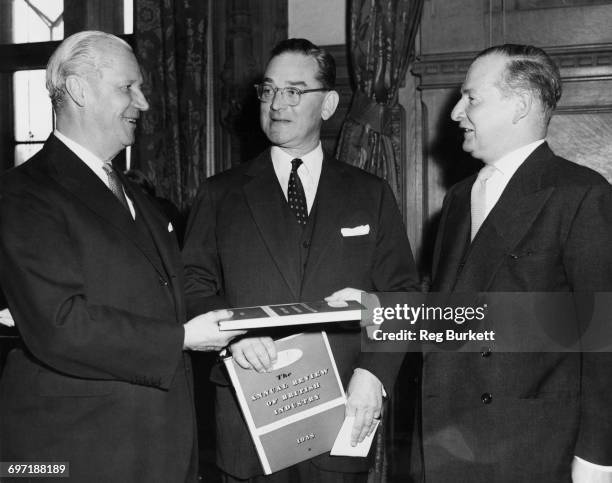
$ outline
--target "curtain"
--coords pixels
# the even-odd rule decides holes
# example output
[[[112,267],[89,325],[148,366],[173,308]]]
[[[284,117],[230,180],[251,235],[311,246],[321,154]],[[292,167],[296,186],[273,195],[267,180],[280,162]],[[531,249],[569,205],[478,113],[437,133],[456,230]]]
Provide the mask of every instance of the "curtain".
[[[402,200],[401,166],[405,160],[400,159],[402,148],[401,144],[403,109],[398,102],[398,92],[414,54],[414,43],[421,17],[424,0],[348,0],[349,28],[349,68],[356,87],[349,112],[342,127],[336,155],[339,160],[355,165],[381,177],[388,181],[398,201]],[[385,454],[386,430],[390,427],[389,411],[385,410],[385,417],[376,434],[374,467],[369,475],[368,482],[375,483],[387,481],[387,464]]]
[[[338,159],[357,166],[386,179],[396,195],[396,199],[401,200],[401,165],[403,160],[399,159],[401,151],[401,134],[394,119],[401,118],[402,109],[398,102],[398,91],[413,57],[415,36],[419,25],[424,0],[348,0],[350,65],[351,74],[356,87],[349,112],[342,128],[336,155]]]
[[[206,177],[206,112],[207,22],[208,0],[135,0],[134,10],[135,18],[135,49],[144,77],[144,91],[150,104],[150,110],[142,116],[135,150],[133,167],[140,169],[155,186],[157,196],[168,199],[184,212],[189,207],[196,194],[200,181]]]

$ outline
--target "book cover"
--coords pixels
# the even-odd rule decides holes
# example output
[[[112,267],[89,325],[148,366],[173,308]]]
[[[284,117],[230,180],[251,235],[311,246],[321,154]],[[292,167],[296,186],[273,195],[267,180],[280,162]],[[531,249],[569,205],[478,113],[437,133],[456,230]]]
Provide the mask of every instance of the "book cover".
[[[329,451],[332,447],[344,420],[346,398],[326,334],[321,332],[299,334],[275,341],[279,357],[272,370],[266,373],[243,369],[230,357],[224,360],[265,474],[271,473]]]

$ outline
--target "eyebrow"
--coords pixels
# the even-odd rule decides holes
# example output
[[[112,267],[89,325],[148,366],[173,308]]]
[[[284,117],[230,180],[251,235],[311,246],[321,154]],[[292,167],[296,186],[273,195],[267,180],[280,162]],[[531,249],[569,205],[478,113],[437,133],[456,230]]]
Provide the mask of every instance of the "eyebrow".
[[[307,83],[303,81],[289,81],[286,83],[290,86],[292,86],[307,87]],[[275,84],[273,80],[270,78],[264,78],[262,82],[267,83]]]

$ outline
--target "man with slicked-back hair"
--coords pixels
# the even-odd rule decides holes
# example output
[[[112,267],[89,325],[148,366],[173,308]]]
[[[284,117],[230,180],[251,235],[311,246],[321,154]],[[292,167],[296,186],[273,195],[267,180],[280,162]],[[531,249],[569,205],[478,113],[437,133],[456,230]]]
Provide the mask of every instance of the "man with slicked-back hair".
[[[599,173],[555,155],[545,140],[551,116],[561,95],[561,79],[554,61],[541,49],[526,45],[508,44],[489,48],[478,55],[468,70],[459,99],[450,116],[463,132],[463,150],[485,163],[479,174],[454,185],[445,197],[434,255],[432,291],[445,292],[572,292],[583,294],[612,291],[612,188]],[[485,343],[479,353],[424,353],[422,381],[422,481],[429,483],[526,483],[602,483],[612,481],[612,358],[609,353],[549,352],[499,352]],[[580,330],[580,317],[569,318],[553,330]],[[520,331],[524,321],[517,317],[512,331]]]

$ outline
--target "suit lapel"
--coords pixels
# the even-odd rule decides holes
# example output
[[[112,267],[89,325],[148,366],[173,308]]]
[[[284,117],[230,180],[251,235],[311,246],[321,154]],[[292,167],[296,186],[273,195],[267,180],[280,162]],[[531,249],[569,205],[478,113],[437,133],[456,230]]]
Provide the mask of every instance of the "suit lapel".
[[[452,290],[461,267],[462,262],[470,241],[470,189],[475,177],[450,195],[453,197],[449,200],[446,216],[441,222],[441,228],[439,234],[442,238],[435,257],[434,278],[435,282],[433,290],[443,292]]]
[[[130,215],[101,180],[88,168],[86,164],[52,134],[45,145],[47,152],[45,169],[50,176],[65,189],[80,200],[83,204],[121,232],[139,248],[144,255],[161,275],[165,276],[163,269],[140,242],[134,221]]]
[[[163,268],[158,265],[156,254],[149,254],[144,243],[137,243],[160,274],[165,273],[169,275],[173,274],[176,266],[180,266],[180,253],[177,245],[174,251],[174,241],[168,233],[168,221],[157,206],[153,206],[139,188],[134,186],[119,170],[117,173],[125,188],[127,195],[133,202],[137,217],[141,217],[142,222],[146,227],[156,248],[163,265]]]
[[[315,198],[316,208],[316,216],[313,229],[308,259],[303,279],[304,284],[316,272],[326,253],[333,245],[330,241],[334,236],[338,236],[341,228],[341,217],[346,208],[351,195],[350,184],[350,179],[344,171],[341,163],[325,156]]]
[[[290,234],[285,230],[291,223],[295,223],[292,213],[283,206],[285,200],[273,167],[269,149],[252,162],[246,174],[251,179],[246,182],[243,188],[245,198],[258,229],[271,257],[280,273],[290,289],[294,298],[298,300],[301,280],[295,255],[296,247],[292,246]]]
[[[142,244],[141,248],[149,260],[153,264],[160,275],[165,278],[170,277],[178,320],[183,320],[183,314],[184,308],[182,303],[184,286],[182,275],[182,262],[177,242],[173,240],[174,234],[168,232],[168,221],[159,209],[151,204],[143,193],[129,182],[122,173],[117,172],[136,210],[137,217],[141,217],[143,223],[146,227],[156,248],[164,268],[159,267],[155,254],[149,254]]]
[[[481,227],[466,254],[465,267],[455,289],[457,291],[472,290],[487,291],[504,260],[525,236],[552,193],[554,188],[540,186],[545,167],[546,160],[554,155],[545,143],[529,156],[512,177],[495,206]]]

